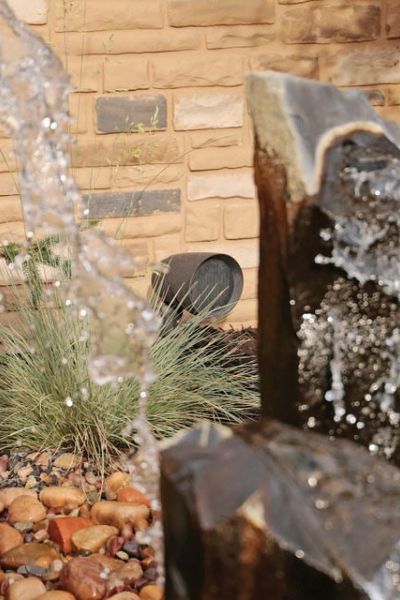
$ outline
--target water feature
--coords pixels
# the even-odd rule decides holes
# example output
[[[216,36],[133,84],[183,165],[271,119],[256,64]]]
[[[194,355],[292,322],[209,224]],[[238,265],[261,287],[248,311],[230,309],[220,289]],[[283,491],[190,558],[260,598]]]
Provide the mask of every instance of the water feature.
[[[62,234],[72,251],[72,281],[63,285],[64,302],[82,318],[82,338],[87,338],[90,344],[89,368],[90,376],[97,385],[119,383],[122,378],[136,376],[140,382],[140,388],[137,419],[125,433],[129,435],[134,431],[141,450],[134,458],[131,468],[136,485],[144,489],[153,502],[154,508],[159,509],[158,478],[158,449],[146,417],[148,387],[155,377],[148,352],[159,328],[159,320],[145,299],[137,295],[124,283],[123,272],[134,260],[118,244],[97,230],[89,229],[83,232],[77,224],[75,216],[78,209],[83,209],[83,216],[89,212],[83,207],[81,195],[70,172],[69,151],[71,140],[66,130],[70,118],[68,112],[68,96],[71,90],[69,79],[58,59],[44,42],[15,17],[5,0],[0,0],[0,123],[13,140],[20,173],[20,186],[27,236],[25,250],[15,261],[19,265],[30,259],[26,251],[31,241],[45,233]],[[151,531],[146,539],[161,549],[160,525],[156,531]],[[74,398],[67,396],[66,403],[73,410]],[[86,327],[88,317],[90,325]]]

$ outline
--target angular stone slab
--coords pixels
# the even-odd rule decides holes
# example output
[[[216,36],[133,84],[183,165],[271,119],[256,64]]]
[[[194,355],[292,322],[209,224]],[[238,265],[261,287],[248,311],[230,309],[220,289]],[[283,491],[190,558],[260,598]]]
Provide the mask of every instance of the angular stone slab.
[[[89,210],[89,217],[93,219],[111,217],[145,216],[157,213],[170,212],[179,212],[181,205],[181,191],[178,189],[167,189],[163,190],[151,190],[131,192],[109,192],[90,194],[84,195],[84,201]]]
[[[219,426],[204,424],[182,435],[167,445],[162,454],[162,487],[167,567],[167,600],[259,600],[266,597],[275,600],[307,600],[319,598],[341,600],[373,599],[394,600],[399,592],[393,577],[399,562],[400,518],[400,472],[383,461],[369,456],[365,450],[345,441],[331,442],[327,437],[310,434],[273,422],[248,426],[233,431]]]
[[[134,97],[99,97],[96,101],[97,129],[99,133],[120,133],[124,132],[131,133],[142,129],[161,130],[165,130],[167,126],[167,102],[165,97],[159,93],[152,95],[145,95]]]

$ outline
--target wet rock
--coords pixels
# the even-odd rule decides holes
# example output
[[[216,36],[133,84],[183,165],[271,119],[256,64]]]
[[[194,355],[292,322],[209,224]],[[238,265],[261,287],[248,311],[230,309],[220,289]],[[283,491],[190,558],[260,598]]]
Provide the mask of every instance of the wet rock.
[[[23,544],[24,539],[21,533],[9,525],[5,523],[0,523],[0,557],[6,553],[10,550],[19,546]]]
[[[62,591],[57,591],[53,590],[55,591],[49,591],[44,594],[39,596],[34,600],[76,600],[75,596],[68,592]]]
[[[148,520],[150,516],[150,511],[147,506],[128,503],[104,501],[101,501],[94,504],[91,510],[91,516],[95,523],[113,525],[120,529],[125,525],[131,525],[137,530],[145,530],[148,526]]]
[[[53,508],[62,508],[66,511],[72,511],[85,503],[86,499],[85,494],[80,490],[74,487],[60,486],[62,487],[53,486],[49,486],[51,487],[45,488],[41,491],[39,496],[41,501],[45,506]]]
[[[41,580],[35,577],[28,577],[28,578],[15,582],[11,584],[7,591],[7,600],[36,600],[38,596],[39,596],[46,592],[46,588]]]
[[[16,569],[21,566],[38,566],[48,568],[54,560],[58,559],[59,555],[57,551],[49,545],[34,542],[30,543],[27,543],[11,549],[5,553],[0,559],[0,565],[5,568]]]
[[[71,453],[63,453],[54,460],[53,466],[60,469],[65,470],[71,470],[80,467],[82,461],[80,457]]]
[[[129,473],[122,472],[120,471],[116,471],[106,478],[104,485],[104,492],[107,500],[115,500],[117,496],[117,492],[122,488],[128,485],[131,481]]]
[[[87,558],[79,557],[71,560],[63,569],[60,580],[63,587],[74,595],[79,600],[100,600],[106,595],[106,578],[104,575],[104,566],[97,559],[90,557]]]
[[[41,521],[46,518],[46,510],[43,504],[35,498],[30,496],[23,495],[14,499],[9,506],[8,517],[9,522],[12,524],[19,522],[24,522],[35,523]]]
[[[49,522],[48,532],[50,539],[54,542],[59,545],[60,549],[66,554],[72,552],[72,538],[73,534],[81,529],[88,527],[94,524],[92,520],[79,517],[55,517]]]
[[[118,534],[118,529],[115,527],[107,525],[94,525],[77,531],[73,534],[71,539],[73,548],[78,552],[89,551],[93,553],[97,552],[106,545],[110,538]]]
[[[104,569],[112,573],[120,569],[125,565],[122,561],[113,557],[109,556],[105,554],[94,553],[91,558],[95,559],[103,565]]]
[[[15,499],[20,496],[29,496],[37,499],[37,494],[34,490],[30,490],[23,488],[11,487],[0,489],[0,500],[4,505],[7,509]]]
[[[138,581],[143,575],[143,571],[140,562],[137,560],[131,560],[125,564],[119,569],[112,573],[107,584],[108,589],[111,590],[117,589],[124,586],[131,585]]]
[[[118,490],[117,495],[117,502],[126,502],[140,504],[151,507],[151,503],[148,497],[139,490],[133,486],[129,485]]]
[[[109,600],[140,600],[140,597],[136,594],[132,592],[120,592],[120,593],[113,595],[109,597]]]
[[[164,596],[164,594],[163,589],[156,585],[149,585],[144,587],[143,587],[139,595],[140,600],[163,600]]]

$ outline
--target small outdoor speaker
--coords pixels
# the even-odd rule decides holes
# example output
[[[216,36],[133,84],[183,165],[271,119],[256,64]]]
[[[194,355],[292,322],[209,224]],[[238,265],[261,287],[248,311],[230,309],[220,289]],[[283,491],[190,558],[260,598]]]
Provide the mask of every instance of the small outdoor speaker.
[[[240,298],[243,288],[243,274],[240,266],[236,260],[230,256],[225,254],[195,252],[172,255],[161,262],[169,266],[166,273],[156,272],[152,274],[152,285],[163,299],[165,303],[175,305],[192,313],[197,314],[206,308],[210,310],[213,316],[222,317],[229,313],[237,303]]]

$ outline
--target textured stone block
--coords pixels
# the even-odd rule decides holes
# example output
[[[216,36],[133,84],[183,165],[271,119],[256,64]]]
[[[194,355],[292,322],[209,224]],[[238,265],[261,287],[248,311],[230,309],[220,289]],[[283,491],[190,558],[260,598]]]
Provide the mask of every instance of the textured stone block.
[[[73,167],[85,167],[108,166],[117,168],[121,165],[159,164],[182,163],[184,158],[184,147],[182,141],[174,137],[154,134],[150,136],[125,136],[121,137],[109,136],[100,136],[96,138],[78,138],[77,144],[73,145],[71,150]]]
[[[179,189],[167,189],[163,190],[158,190],[130,192],[108,192],[92,194],[85,194],[84,199],[88,205],[90,218],[119,217],[150,215],[159,212],[179,212],[181,205],[181,193]]]
[[[215,25],[272,23],[275,17],[274,0],[242,0],[196,0],[195,4],[192,0],[168,0],[168,14],[170,24],[177,27],[191,25],[202,26]]]
[[[108,92],[111,91],[117,91],[147,89],[150,87],[149,69],[148,61],[144,58],[133,57],[125,58],[120,57],[116,58],[112,58],[107,59],[104,65],[104,90]]]
[[[109,189],[112,185],[112,167],[98,167],[95,169],[88,167],[86,168],[81,168],[75,169],[73,174],[76,182],[81,190],[89,191],[101,189]]]
[[[274,29],[267,25],[262,25],[242,26],[238,26],[214,27],[206,30],[206,44],[209,49],[231,48],[238,47],[252,47],[265,45],[270,43],[276,39],[276,33]]]
[[[287,43],[320,43],[349,42],[373,40],[379,37],[381,12],[379,4],[363,4],[355,3],[330,6],[321,6],[317,3],[306,7],[294,7],[286,10],[281,19],[281,33],[283,41]]]
[[[170,56],[160,57],[152,61],[153,67],[153,86],[157,88],[172,88],[206,86],[233,86],[243,84],[243,69],[242,58],[238,56],[211,57],[207,59],[200,55],[198,56],[180,56],[178,60],[171,61]]]
[[[158,94],[133,97],[101,97],[96,100],[97,132],[104,133],[134,132],[143,128],[153,130],[162,130],[166,128],[167,124],[167,102],[164,96]]]
[[[89,116],[89,99],[86,94],[70,94],[69,99],[69,108],[72,119],[72,123],[70,124],[69,129],[70,133],[75,134],[82,133],[86,133],[88,128]]]
[[[190,243],[187,247],[187,251],[192,252],[210,252],[225,253],[235,258],[243,269],[252,268],[257,268],[259,263],[259,250],[257,240],[246,241],[227,241]]]
[[[196,206],[189,206],[186,212],[185,239],[188,242],[209,241],[213,241],[218,239],[220,231],[220,225],[221,209],[219,204],[206,204],[208,205]]]
[[[242,94],[237,92],[210,92],[194,92],[182,94],[176,94],[174,101],[174,129],[179,130],[202,129],[240,127],[243,125],[244,102]]]
[[[254,202],[241,202],[228,205],[224,209],[224,234],[226,239],[236,239],[255,238],[259,236],[260,223],[258,203]]]
[[[243,290],[241,298],[242,300],[249,299],[256,299],[258,292],[258,269],[243,269],[243,277],[244,281]]]
[[[193,171],[215,170],[228,168],[231,169],[243,167],[253,167],[253,149],[250,147],[237,146],[229,148],[207,148],[194,151],[190,154],[189,163],[190,169]]]
[[[400,37],[400,6],[397,0],[389,0],[387,7],[386,27],[387,37],[389,38],[396,38]]]
[[[18,176],[15,174],[5,172],[0,174],[0,196],[7,196],[18,195]]]
[[[182,249],[181,239],[179,235],[170,235],[168,236],[159,237],[154,239],[154,245],[155,257],[156,261],[160,261],[168,257],[173,254],[180,253]]]
[[[391,88],[388,91],[388,104],[391,105],[400,105],[400,86]]]
[[[251,172],[247,173],[239,172],[241,173],[215,173],[193,174],[188,177],[188,200],[198,200],[210,198],[233,198],[237,197],[250,198],[255,198],[256,193],[253,175]]]
[[[48,0],[8,0],[8,3],[15,13],[17,17],[26,23],[33,25],[39,25],[47,23],[48,13]]]
[[[163,20],[160,0],[111,0],[91,0],[67,2],[63,0],[56,0],[56,31],[104,31],[124,29],[147,29],[162,28]]]
[[[236,131],[232,132],[211,130],[212,131],[199,131],[191,135],[191,144],[192,148],[197,149],[212,147],[219,147],[219,148],[239,145],[241,142],[241,134]]]
[[[175,183],[183,178],[185,174],[185,168],[181,165],[170,164],[167,167],[158,165],[124,166],[119,166],[112,169],[111,177],[112,187],[123,188],[131,188],[142,186],[151,185],[170,184]]]
[[[65,69],[67,70],[71,77],[74,91],[81,92],[95,92],[102,89],[103,69],[102,61],[97,57],[83,57],[71,56],[66,58],[65,55],[61,55],[61,59],[64,64]]]
[[[240,301],[233,309],[228,315],[227,320],[231,323],[239,323],[248,326],[254,325],[257,321],[258,306],[258,302],[255,298],[253,299],[241,299]]]
[[[114,237],[118,229],[118,237],[125,239],[151,238],[165,235],[180,232],[182,228],[182,219],[180,214],[164,213],[166,214],[154,214],[151,216],[135,216],[126,218],[121,224],[120,219],[108,218],[102,220],[100,226],[103,231],[112,237]]]
[[[276,54],[271,54],[265,50],[263,53],[252,56],[250,60],[251,70],[258,71],[262,71],[269,70],[289,73],[297,76],[318,79],[319,73],[318,59],[313,57],[302,55],[295,55],[283,56]]]
[[[0,198],[0,223],[14,222],[23,221],[23,214],[21,200],[20,196],[14,195],[16,196],[5,196]]]
[[[8,221],[9,222],[0,223],[0,244],[5,244],[8,242],[15,242],[19,243],[25,240],[25,229],[23,221],[14,222]]]
[[[351,86],[358,85],[372,85],[392,83],[400,83],[400,67],[399,60],[400,46],[383,46],[374,48],[373,50],[367,47],[358,47],[354,46],[351,50],[346,50],[331,52],[320,58],[321,66],[324,72],[324,78],[337,85]]]

